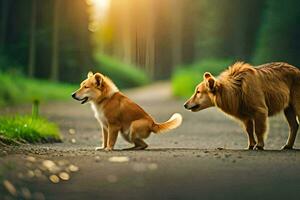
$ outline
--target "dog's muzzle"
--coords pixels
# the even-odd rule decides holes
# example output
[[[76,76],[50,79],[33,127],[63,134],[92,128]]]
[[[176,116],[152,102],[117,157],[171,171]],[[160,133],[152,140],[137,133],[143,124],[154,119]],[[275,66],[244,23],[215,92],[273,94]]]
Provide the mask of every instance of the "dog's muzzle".
[[[196,104],[196,105],[191,106],[187,103],[185,103],[184,106],[184,108],[188,110],[195,111],[200,108],[200,105]]]
[[[81,105],[82,104],[86,103],[89,99],[88,97],[83,97],[85,98],[80,99],[76,97],[76,93],[73,93],[72,96],[72,98],[78,101],[81,101]]]

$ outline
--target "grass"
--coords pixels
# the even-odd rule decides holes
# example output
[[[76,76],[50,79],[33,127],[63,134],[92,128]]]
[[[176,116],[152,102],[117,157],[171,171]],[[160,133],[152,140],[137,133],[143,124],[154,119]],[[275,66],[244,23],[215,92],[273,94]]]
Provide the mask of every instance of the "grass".
[[[12,75],[3,73],[5,74],[0,74],[0,106],[13,105],[19,104],[30,103],[34,100],[45,101],[52,100],[50,101],[57,100],[66,100],[70,98],[70,93],[76,89],[75,86],[67,84],[49,82],[49,81],[29,79],[19,75]]]
[[[39,101],[35,100],[32,106],[32,116],[0,116],[0,144],[10,144],[29,143],[52,142],[56,142],[61,141],[59,129],[57,125],[43,118],[39,117]]]
[[[116,84],[118,87],[122,88],[126,88],[139,86],[144,85],[150,82],[149,78],[144,71],[132,65],[126,64],[109,56],[101,54],[96,54],[95,59],[98,65],[97,70],[98,68],[99,72],[104,74],[111,78]]]
[[[232,62],[232,59],[211,59],[209,60],[205,60],[186,66],[179,66],[175,71],[172,77],[172,88],[174,96],[185,98],[186,98],[192,95],[194,91],[196,85],[200,83],[203,79],[203,74],[206,72],[210,72],[214,75],[216,76],[222,71],[234,62]]]
[[[51,142],[55,142],[60,141],[60,135],[59,130],[56,124],[52,123],[45,119],[40,117],[34,118],[31,116],[17,116],[9,117],[5,116],[0,117],[0,141],[6,144],[18,144],[19,142],[24,143],[30,143]]]
[[[75,90],[74,86],[65,84],[53,83],[46,81],[29,79],[19,75],[12,75],[3,73],[5,74],[0,74],[0,106],[30,103],[34,102],[32,112],[32,116],[0,116],[0,145],[6,144],[11,145],[23,143],[57,142],[60,141],[60,134],[59,129],[56,124],[52,123],[45,119],[39,116],[39,112],[38,105],[39,101],[60,100],[69,99],[71,92]]]

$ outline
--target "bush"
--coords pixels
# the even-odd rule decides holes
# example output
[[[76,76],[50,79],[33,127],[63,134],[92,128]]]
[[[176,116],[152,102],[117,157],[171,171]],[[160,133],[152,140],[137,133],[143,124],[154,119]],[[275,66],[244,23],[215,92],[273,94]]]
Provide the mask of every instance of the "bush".
[[[209,72],[216,76],[222,71],[230,65],[232,64],[232,59],[225,59],[219,60],[211,59],[209,60],[205,60],[186,66],[179,66],[175,71],[172,76],[172,86],[173,94],[178,97],[186,97],[184,98],[191,96],[195,88],[195,86],[203,80],[203,75],[205,72]]]
[[[150,81],[145,72],[132,65],[125,64],[109,56],[101,54],[98,54],[95,59],[97,64],[98,64],[97,69],[101,73],[111,78],[118,87],[122,88],[126,88],[140,86],[149,83]]]
[[[0,74],[0,106],[15,104],[26,103],[32,102],[35,99],[43,101],[54,100],[60,100],[69,99],[71,94],[76,88],[71,85],[58,83],[54,83],[47,81],[29,79],[19,75]]]

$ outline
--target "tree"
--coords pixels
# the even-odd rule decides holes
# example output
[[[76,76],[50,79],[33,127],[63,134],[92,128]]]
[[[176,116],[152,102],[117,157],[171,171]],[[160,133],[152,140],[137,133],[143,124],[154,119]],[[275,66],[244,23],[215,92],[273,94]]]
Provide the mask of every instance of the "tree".
[[[7,26],[8,7],[8,2],[9,4],[8,0],[2,0],[2,3],[1,8],[2,6],[1,15],[1,27],[0,31],[1,29],[0,36],[0,53],[3,53],[5,49],[6,34],[7,30],[6,26]]]
[[[173,13],[177,13],[176,14],[172,16],[171,27],[172,47],[171,50],[172,62],[172,66],[173,68],[176,66],[181,64],[182,60],[182,24],[183,26],[182,17],[182,0],[174,0],[170,2],[172,11],[173,9]]]
[[[53,26],[52,45],[52,59],[51,72],[51,76],[50,78],[55,81],[59,80],[58,79],[59,69],[59,14],[60,0],[54,0],[53,19]]]
[[[31,14],[31,18],[30,23],[31,21],[30,31],[29,48],[29,59],[28,70],[28,74],[30,77],[34,77],[35,71],[35,66],[36,48],[36,19],[37,5],[36,0],[32,0]]]
[[[267,62],[282,61],[288,62],[295,65],[300,66],[300,44],[299,40],[300,36],[300,29],[299,25],[300,17],[300,2],[296,0],[279,1],[273,0],[268,0],[267,3],[267,9],[266,9],[263,21],[258,38],[256,52],[253,58],[254,63],[259,64]]]
[[[233,58],[239,60],[249,60],[254,49],[254,40],[257,34],[257,30],[260,24],[261,18],[261,14],[263,10],[264,0],[254,0],[250,1],[236,0],[225,0],[221,1],[217,0],[200,0],[197,5],[198,11],[196,31],[197,35],[196,42],[196,54],[199,59],[208,58]]]

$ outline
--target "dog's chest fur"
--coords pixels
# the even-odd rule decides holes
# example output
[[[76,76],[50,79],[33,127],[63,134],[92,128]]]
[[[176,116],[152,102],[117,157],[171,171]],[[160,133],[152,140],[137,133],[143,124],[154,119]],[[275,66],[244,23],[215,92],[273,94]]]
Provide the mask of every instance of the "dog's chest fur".
[[[101,125],[102,126],[106,124],[107,122],[107,120],[103,111],[101,107],[96,105],[95,103],[91,103],[91,107],[94,112],[94,115],[95,117]]]
[[[91,105],[92,110],[94,111],[94,115],[97,120],[100,124],[101,128],[107,129],[108,128],[108,124],[107,119],[101,107],[92,102]],[[129,131],[129,128],[125,129],[124,131],[124,129],[120,130],[121,134],[122,134],[123,138],[129,142],[131,142]]]

